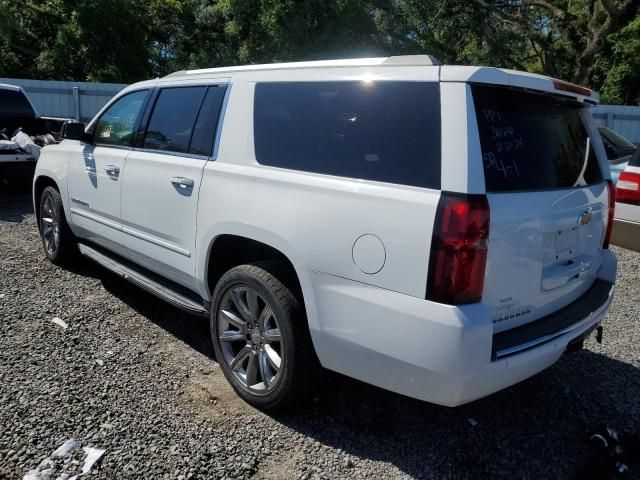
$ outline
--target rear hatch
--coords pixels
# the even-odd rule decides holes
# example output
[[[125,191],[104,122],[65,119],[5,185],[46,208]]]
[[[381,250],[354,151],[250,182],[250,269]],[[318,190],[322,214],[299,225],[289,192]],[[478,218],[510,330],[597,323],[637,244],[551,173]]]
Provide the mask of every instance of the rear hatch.
[[[490,207],[490,237],[482,302],[490,309],[495,332],[510,329],[545,316],[573,302],[593,284],[600,264],[607,214],[608,191],[589,133],[590,114],[584,104],[574,98],[501,86],[473,84],[471,88],[473,96],[483,162],[487,196]]]

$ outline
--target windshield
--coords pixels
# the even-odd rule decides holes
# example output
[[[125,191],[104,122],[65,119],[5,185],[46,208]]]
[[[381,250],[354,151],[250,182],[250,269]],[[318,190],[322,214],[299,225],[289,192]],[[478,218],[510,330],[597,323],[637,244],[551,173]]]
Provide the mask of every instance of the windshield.
[[[601,135],[618,148],[627,149],[635,149],[636,147],[635,145],[626,139],[615,132],[611,130],[606,127],[599,127],[599,131]]]
[[[580,104],[550,95],[526,92],[504,87],[473,85],[472,88],[483,158],[486,188],[487,192],[545,190],[580,187],[601,182],[603,177],[583,120],[583,115],[588,114]]]

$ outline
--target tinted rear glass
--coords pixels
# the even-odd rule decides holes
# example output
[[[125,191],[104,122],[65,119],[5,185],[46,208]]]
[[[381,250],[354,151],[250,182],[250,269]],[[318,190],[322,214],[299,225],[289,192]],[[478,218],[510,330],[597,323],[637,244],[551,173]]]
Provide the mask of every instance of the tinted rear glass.
[[[256,85],[254,112],[255,152],[258,163],[284,168],[361,179],[440,189],[440,105],[438,83],[385,81],[368,83],[359,82],[320,82],[264,83]]]
[[[144,148],[165,151],[187,153],[193,130],[206,90],[204,86],[184,87],[168,88],[161,90],[153,110],[147,129],[144,142]]]
[[[629,164],[636,167],[640,167],[640,148],[638,148],[631,157]]]
[[[603,177],[581,116],[583,106],[548,95],[528,93],[506,88],[474,85],[472,88],[481,143],[486,186],[487,192],[560,189],[589,185],[601,182]]]
[[[224,87],[213,86],[209,87],[199,113],[194,129],[189,150],[190,154],[211,156],[218,122],[226,89]]]
[[[9,90],[0,90],[0,115],[5,116],[5,115],[26,116],[35,116],[34,112],[27,98],[22,92]]]

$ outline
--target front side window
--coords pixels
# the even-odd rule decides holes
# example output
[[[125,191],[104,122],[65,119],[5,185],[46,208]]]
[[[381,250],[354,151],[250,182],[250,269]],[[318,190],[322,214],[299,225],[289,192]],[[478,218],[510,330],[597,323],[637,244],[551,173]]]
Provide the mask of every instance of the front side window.
[[[150,118],[144,141],[144,148],[154,150],[187,153],[196,121],[207,87],[203,86],[185,87],[166,88],[160,91]]]
[[[135,135],[135,127],[143,106],[147,92],[146,90],[140,90],[123,96],[110,106],[100,118],[97,123],[94,140],[96,144],[115,146],[131,146]]]
[[[254,114],[255,156],[260,164],[302,171],[436,189],[440,187],[440,100],[439,87],[436,82],[412,82],[390,81],[368,82],[351,81],[347,82],[310,82],[258,83],[255,89]]]

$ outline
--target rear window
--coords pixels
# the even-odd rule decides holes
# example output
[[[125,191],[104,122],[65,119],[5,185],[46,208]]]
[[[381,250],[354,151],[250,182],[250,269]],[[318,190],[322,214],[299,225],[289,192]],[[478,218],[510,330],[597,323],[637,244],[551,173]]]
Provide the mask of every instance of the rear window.
[[[637,148],[633,155],[632,154],[631,158],[629,162],[629,165],[636,167],[640,167],[640,148]]]
[[[604,180],[581,116],[583,107],[573,102],[547,95],[524,92],[506,88],[474,85],[472,87],[483,158],[486,188],[488,192],[559,189],[592,185]]]
[[[312,82],[260,83],[256,85],[254,112],[255,154],[258,162],[265,165],[331,175],[438,189],[440,184],[440,104],[438,83],[432,82],[358,82]]]
[[[0,115],[25,116],[33,117],[35,114],[26,96],[21,91],[6,90],[0,89]]]

